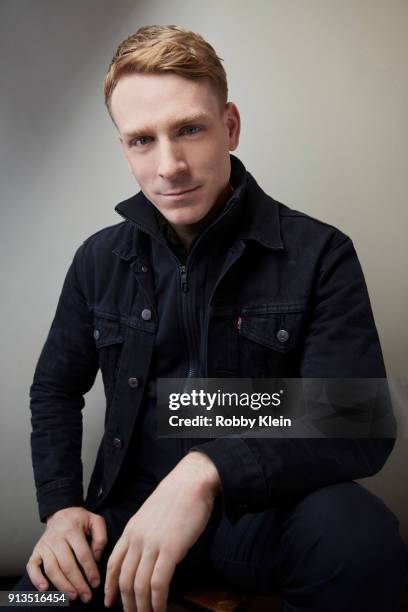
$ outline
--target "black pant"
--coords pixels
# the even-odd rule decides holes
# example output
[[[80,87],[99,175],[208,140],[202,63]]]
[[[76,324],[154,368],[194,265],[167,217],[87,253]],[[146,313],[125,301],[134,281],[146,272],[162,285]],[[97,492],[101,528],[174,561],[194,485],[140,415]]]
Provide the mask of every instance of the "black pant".
[[[398,610],[406,572],[406,550],[398,532],[398,521],[381,500],[356,483],[350,482],[324,487],[308,495],[289,508],[272,508],[264,512],[243,515],[236,525],[231,525],[221,512],[215,512],[205,531],[177,568],[173,579],[171,593],[178,594],[194,579],[212,571],[226,583],[263,595],[280,593],[284,601],[284,612],[393,612]],[[102,585],[93,591],[93,598],[88,605],[76,600],[69,606],[90,610],[103,610],[103,590],[106,562],[114,545],[130,517],[137,509],[118,504],[101,510],[107,524],[109,544],[98,566],[101,573]],[[14,590],[35,590],[26,573]]]

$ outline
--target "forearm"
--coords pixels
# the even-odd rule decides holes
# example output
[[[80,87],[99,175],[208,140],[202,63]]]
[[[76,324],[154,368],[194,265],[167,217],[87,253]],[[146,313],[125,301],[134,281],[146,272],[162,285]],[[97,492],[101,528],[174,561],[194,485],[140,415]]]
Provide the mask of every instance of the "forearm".
[[[74,262],[68,272],[59,300],[54,319],[37,364],[30,392],[31,422],[32,426],[31,445],[33,467],[41,520],[46,516],[64,507],[83,504],[81,449],[82,445],[82,410],[85,404],[83,395],[92,387],[98,368],[97,356],[92,334],[91,320],[86,303],[78,287]]]
[[[226,438],[207,442],[194,448],[208,455],[218,470],[225,510],[233,523],[242,513],[261,511],[272,506],[278,506],[293,502],[309,492],[335,482],[347,481],[371,476],[380,470],[384,464],[394,445],[394,440],[390,438],[381,439],[231,439]]]

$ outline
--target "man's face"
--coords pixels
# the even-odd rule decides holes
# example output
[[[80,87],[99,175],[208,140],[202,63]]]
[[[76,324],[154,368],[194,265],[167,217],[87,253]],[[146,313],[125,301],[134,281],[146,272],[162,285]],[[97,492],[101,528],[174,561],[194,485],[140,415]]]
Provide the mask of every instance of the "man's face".
[[[210,82],[206,79],[190,80],[175,74],[165,74],[133,74],[122,77],[113,92],[111,100],[111,112],[119,132],[124,154],[131,170],[145,195],[175,228],[190,226],[203,220],[217,202],[225,199],[230,175],[230,164],[229,151],[238,147],[240,120],[238,110],[234,104],[228,103],[223,110]]]

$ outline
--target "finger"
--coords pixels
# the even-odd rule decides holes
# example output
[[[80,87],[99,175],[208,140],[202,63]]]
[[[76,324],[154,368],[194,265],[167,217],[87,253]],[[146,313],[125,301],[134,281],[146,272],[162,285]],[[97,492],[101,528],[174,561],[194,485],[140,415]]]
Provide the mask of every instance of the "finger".
[[[104,606],[108,607],[113,604],[117,597],[119,592],[119,579],[122,563],[128,548],[128,541],[123,535],[117,542],[107,562],[105,583],[104,592],[105,593]]]
[[[139,611],[136,606],[134,587],[134,582],[140,559],[140,547],[134,545],[128,548],[126,555],[122,563],[119,579],[119,585],[122,603],[126,612],[134,612]]]
[[[42,559],[44,571],[50,582],[54,585],[57,590],[67,593],[70,599],[73,600],[77,598],[77,592],[74,586],[67,578],[59,565],[58,560],[52,549],[47,545],[45,543],[39,553]]]
[[[67,540],[75,555],[78,565],[83,568],[84,572],[89,584],[91,584],[95,589],[100,583],[100,575],[90,547],[86,539],[85,534],[81,531],[75,530],[67,534]]]
[[[26,566],[26,569],[31,582],[38,590],[46,590],[49,585],[48,581],[42,572],[40,568],[42,562],[42,558],[40,554],[35,550],[34,550]]]
[[[143,551],[143,553],[135,573],[134,584],[134,593],[136,604],[137,612],[152,612],[151,599],[151,580],[154,567],[159,553],[155,551]]]
[[[73,589],[80,597],[82,601],[87,602],[91,599],[92,595],[89,587],[81,571],[73,551],[69,544],[66,540],[60,540],[53,545],[52,549],[64,578],[72,585]],[[55,586],[59,588],[59,584]]]
[[[103,550],[108,542],[106,523],[104,518],[99,515],[94,514],[90,516],[89,525],[92,539],[91,544],[91,548],[95,561],[99,561],[101,557]]]
[[[167,603],[169,588],[172,579],[177,565],[162,554],[160,554],[156,561],[151,578],[151,601],[153,612],[166,612],[167,608]]]

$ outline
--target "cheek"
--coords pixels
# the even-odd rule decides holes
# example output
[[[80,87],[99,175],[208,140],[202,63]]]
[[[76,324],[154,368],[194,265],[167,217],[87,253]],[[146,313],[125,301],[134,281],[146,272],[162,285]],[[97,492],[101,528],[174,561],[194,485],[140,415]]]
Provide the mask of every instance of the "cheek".
[[[133,174],[140,187],[147,187],[151,184],[152,180],[152,174],[151,167],[149,171],[149,166],[142,160],[131,160],[131,165]]]
[[[230,166],[229,153],[225,154],[225,152],[218,149],[217,151],[214,151],[212,156],[209,162],[209,172],[212,178],[211,182],[215,190],[217,190],[227,182],[230,176]]]
[[[220,150],[211,148],[205,152],[205,156],[201,150],[201,155],[198,155],[195,165],[197,172],[195,173],[206,178],[208,182],[208,187],[217,191],[218,185],[224,176],[226,171],[226,162],[224,158],[224,153],[220,154]]]

